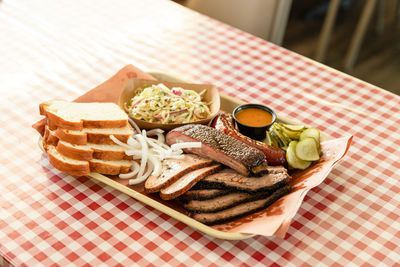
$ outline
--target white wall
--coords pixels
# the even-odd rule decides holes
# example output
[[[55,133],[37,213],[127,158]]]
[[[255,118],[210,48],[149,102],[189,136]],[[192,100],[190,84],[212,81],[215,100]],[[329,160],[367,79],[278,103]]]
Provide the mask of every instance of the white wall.
[[[284,30],[286,26],[287,17],[290,10],[291,1],[283,0],[186,0],[186,6],[199,12],[257,36],[267,40],[278,42],[281,42],[273,36],[281,34],[276,32],[278,27],[280,31]],[[278,35],[278,39],[284,37]],[[284,9],[282,14],[282,8]]]

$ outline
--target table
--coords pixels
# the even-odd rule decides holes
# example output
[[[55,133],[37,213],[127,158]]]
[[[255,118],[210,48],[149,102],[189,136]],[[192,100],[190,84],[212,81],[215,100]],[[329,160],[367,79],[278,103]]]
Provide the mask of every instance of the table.
[[[110,265],[114,266],[149,265],[238,266],[286,265],[290,266],[341,265],[365,266],[394,265],[400,260],[400,222],[399,218],[400,196],[400,115],[400,97],[221,23],[165,0],[71,1],[4,1],[0,3],[0,91],[1,144],[0,163],[0,254],[7,265],[26,266]],[[195,231],[181,223],[106,186],[84,177],[76,179],[52,168],[37,146],[38,135],[30,126],[39,119],[38,104],[49,99],[73,99],[107,79],[126,64],[132,64],[146,71],[160,71],[193,81],[214,83],[225,93],[249,102],[260,102],[270,106],[283,116],[292,117],[317,127],[333,137],[353,134],[354,142],[348,154],[321,185],[308,193],[285,238],[256,236],[245,240],[233,241],[214,239]]]

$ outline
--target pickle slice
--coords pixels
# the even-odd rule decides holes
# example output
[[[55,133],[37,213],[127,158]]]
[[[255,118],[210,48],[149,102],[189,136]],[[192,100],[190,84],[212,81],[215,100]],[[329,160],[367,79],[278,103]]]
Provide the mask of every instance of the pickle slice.
[[[320,159],[320,155],[317,144],[314,138],[310,137],[308,137],[298,142],[295,151],[298,158],[305,161],[316,161]]]
[[[275,131],[274,131],[270,129],[270,132],[269,132],[272,138],[273,139],[274,139],[277,144],[277,147],[283,147],[284,145],[280,139],[276,134]]]
[[[296,141],[301,142],[307,138],[311,138],[315,141],[313,142],[309,140],[299,145],[298,152],[300,156],[295,154],[297,153],[296,148],[294,151],[295,155],[294,162],[296,159],[306,161],[313,161],[317,160],[322,156],[322,152],[320,146],[320,133],[318,129],[314,128],[308,128],[304,125],[293,125],[281,123],[274,123],[267,132],[264,142],[272,146],[278,147],[285,150],[288,150],[289,145],[292,141]],[[302,166],[310,165],[312,163],[301,163]],[[294,165],[299,165],[299,163],[294,163]],[[316,147],[317,155],[315,152],[315,146]]]
[[[320,131],[318,129],[314,128],[308,128],[301,133],[300,137],[300,141],[310,137],[315,139],[313,140],[315,140],[318,147],[319,147],[320,143]]]
[[[289,167],[296,168],[294,169],[299,169],[303,170],[307,168],[311,165],[312,162],[308,161],[301,160],[301,159],[297,157],[296,152],[296,148],[298,144],[298,141],[291,141],[289,144],[289,145],[286,152],[286,158],[289,165]]]
[[[274,133],[277,138],[279,138],[282,144],[281,148],[282,147],[287,147],[291,139],[283,134],[281,130],[280,132],[279,126],[277,124],[273,124],[271,128],[273,133]]]
[[[288,128],[282,127],[281,126],[281,131],[292,140],[295,139],[295,140],[299,140],[301,133],[301,131],[293,131],[286,129]]]
[[[302,125],[297,125],[283,124],[284,123],[280,124],[285,128],[290,131],[299,132],[301,132],[306,129],[306,126]]]
[[[264,143],[265,143],[271,146],[278,147],[280,146],[278,144],[274,137],[270,134],[271,133],[267,131],[266,134],[266,138],[264,139]]]
[[[303,130],[294,130],[296,131],[291,130],[284,125],[286,124],[280,123],[275,123],[274,125],[277,131],[278,129],[288,140],[289,138],[289,142],[294,139],[297,140],[298,140],[302,131]],[[306,129],[305,126],[300,125],[301,126],[299,127],[297,127],[298,125],[289,125],[291,126],[295,126],[292,128],[296,129],[300,129],[300,127],[303,129]]]

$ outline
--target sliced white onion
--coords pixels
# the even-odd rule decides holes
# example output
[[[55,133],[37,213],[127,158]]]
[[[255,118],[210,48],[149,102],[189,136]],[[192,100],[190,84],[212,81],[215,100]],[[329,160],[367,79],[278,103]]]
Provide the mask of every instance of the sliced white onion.
[[[132,118],[128,117],[128,119],[133,128],[135,129],[136,133],[140,133],[141,132],[139,127],[137,125]]]
[[[171,148],[167,145],[163,143],[165,142],[161,142],[157,140],[155,140],[151,138],[146,137],[146,140],[152,147],[157,148],[165,149],[169,149]]]
[[[128,179],[133,177],[138,173],[139,169],[139,165],[135,160],[134,162],[133,160],[132,165],[130,169],[134,171],[128,173],[122,174],[119,175],[119,178],[124,179]]]
[[[160,160],[155,157],[156,156],[151,155],[150,157],[149,155],[149,159],[152,163],[154,167],[154,168],[151,174],[155,176],[159,176],[161,174],[162,170],[162,164]]]
[[[165,136],[162,134],[158,134],[157,137],[158,141],[163,144],[165,143]]]
[[[117,144],[123,147],[130,149],[132,147],[128,145],[127,144],[122,142],[115,137],[114,135],[110,135],[110,139]]]
[[[138,134],[134,136],[142,146],[142,158],[138,174],[138,177],[141,177],[143,174],[147,163],[148,151],[148,147],[142,135]]]
[[[138,172],[139,165],[137,161],[132,161],[132,166],[129,168],[132,170],[136,170],[134,171]]]
[[[170,147],[165,142],[164,131],[160,129],[153,129],[147,132],[144,130],[140,131],[134,121],[130,119],[131,124],[138,133],[128,138],[127,144],[122,142],[112,135],[110,137],[115,143],[123,147],[126,155],[132,156],[133,160],[131,168],[131,172],[118,175],[122,179],[129,179],[129,185],[139,184],[145,181],[150,175],[159,176],[162,171],[162,161],[165,159],[179,159],[183,158],[183,149],[188,148],[197,148],[201,147],[201,142],[187,142],[175,144]],[[157,139],[152,138],[149,136],[157,136]],[[140,160],[140,163],[139,163],[134,160]]]
[[[129,185],[133,185],[141,183],[145,181],[150,175],[153,170],[153,165],[149,162],[147,171],[140,177],[141,176],[138,176],[134,179],[130,179],[129,181]]]
[[[157,140],[158,142],[163,144],[165,143],[164,130],[158,129],[152,129],[147,132],[147,136],[157,136]]]
[[[140,145],[134,138],[133,139],[131,135],[128,139],[127,144],[134,148],[140,149]]]
[[[126,155],[131,156],[141,156],[142,154],[142,150],[126,150],[125,153]]]
[[[152,163],[150,162],[148,162],[148,168],[144,174],[143,173],[142,181],[144,181],[150,176],[153,171],[154,167]]]

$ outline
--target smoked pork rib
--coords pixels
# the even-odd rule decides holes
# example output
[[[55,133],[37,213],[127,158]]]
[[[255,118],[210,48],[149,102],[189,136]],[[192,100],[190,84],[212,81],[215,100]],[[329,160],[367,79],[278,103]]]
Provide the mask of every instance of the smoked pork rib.
[[[196,124],[190,124],[171,130],[166,136],[166,142],[170,145],[181,142],[201,142],[202,144],[201,148],[194,148],[184,149],[185,152],[192,153],[212,159],[229,167],[246,176],[254,175],[255,176],[259,176],[267,173],[267,163],[264,154],[258,150],[250,146],[213,128],[204,125]]]

